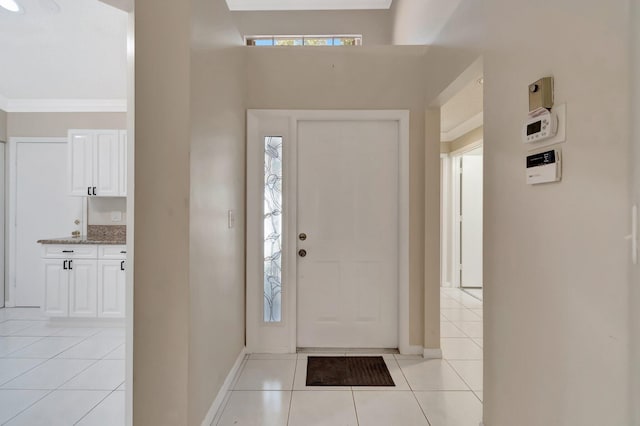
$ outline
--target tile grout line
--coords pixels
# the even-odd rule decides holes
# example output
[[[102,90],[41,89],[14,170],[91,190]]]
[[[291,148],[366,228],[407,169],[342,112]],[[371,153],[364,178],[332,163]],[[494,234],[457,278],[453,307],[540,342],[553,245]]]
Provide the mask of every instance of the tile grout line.
[[[352,400],[353,402],[356,419],[356,424],[359,426],[360,426],[358,412],[356,403],[355,398],[355,392],[353,389],[353,387],[351,387]]]
[[[99,405],[103,402],[111,395],[115,392],[115,389],[110,392],[108,392],[106,396],[99,401],[83,415],[76,421],[74,422],[74,426],[76,425],[86,417]]]
[[[17,417],[32,407],[46,397],[51,394],[55,390],[45,390],[43,391],[48,391],[42,397],[38,399],[28,406],[24,408],[24,409],[17,413],[12,417],[6,420],[8,421],[5,422],[1,425],[5,425],[9,423],[9,422]]]
[[[421,411],[427,422],[429,426],[431,426],[431,423],[424,409],[420,403],[415,392],[416,391],[411,391],[412,394]]]
[[[293,378],[291,386],[291,392],[289,405],[288,410],[287,419],[287,423],[285,424],[289,425],[291,413],[293,399],[295,384],[295,379],[297,371],[298,357],[296,357],[296,359],[294,363],[294,371]]]

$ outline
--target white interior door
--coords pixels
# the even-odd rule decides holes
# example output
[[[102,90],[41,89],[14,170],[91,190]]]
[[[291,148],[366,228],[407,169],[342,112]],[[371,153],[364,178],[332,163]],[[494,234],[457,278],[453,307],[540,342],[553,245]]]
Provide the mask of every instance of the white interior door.
[[[460,228],[460,279],[461,287],[474,288],[482,287],[483,270],[482,272],[483,253],[483,152],[481,147],[462,155],[461,160],[460,193],[460,215],[461,219]]]
[[[83,217],[82,206],[83,198],[73,197],[68,194],[67,177],[67,144],[63,142],[20,142],[15,143],[15,204],[15,306],[41,306],[43,299],[43,285],[41,273],[41,248],[37,241],[41,239],[71,236],[72,231],[80,230]],[[81,224],[75,225],[77,219]]]
[[[398,348],[398,231],[399,180],[398,173],[399,145],[399,125],[397,121],[302,121],[298,123],[297,146],[298,173],[297,192],[297,232],[306,234],[306,239],[297,241],[297,250],[306,250],[306,256],[298,256],[297,267],[297,346],[305,347]]]

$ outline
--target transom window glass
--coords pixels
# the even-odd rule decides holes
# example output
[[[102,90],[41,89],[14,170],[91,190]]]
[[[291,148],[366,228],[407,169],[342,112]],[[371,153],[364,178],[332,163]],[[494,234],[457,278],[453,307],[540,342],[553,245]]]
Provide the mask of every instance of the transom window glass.
[[[245,38],[247,46],[358,46],[362,45],[362,35],[341,35],[339,36],[248,36]]]

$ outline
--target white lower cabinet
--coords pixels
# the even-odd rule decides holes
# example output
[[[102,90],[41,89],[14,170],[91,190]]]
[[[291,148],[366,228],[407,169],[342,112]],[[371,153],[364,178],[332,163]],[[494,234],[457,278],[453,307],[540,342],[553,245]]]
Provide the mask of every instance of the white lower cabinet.
[[[125,282],[126,278],[125,267],[125,260],[98,260],[98,317],[122,318],[125,314],[124,310],[125,306]]]
[[[123,318],[125,314],[125,290],[126,286],[125,265],[126,250],[124,246],[109,246],[109,249],[100,249],[96,246],[91,246],[91,250],[86,250],[87,246],[76,247],[73,251],[67,246],[59,246],[45,245],[43,257],[44,313],[53,317],[92,318]],[[89,260],[87,256],[94,257]]]

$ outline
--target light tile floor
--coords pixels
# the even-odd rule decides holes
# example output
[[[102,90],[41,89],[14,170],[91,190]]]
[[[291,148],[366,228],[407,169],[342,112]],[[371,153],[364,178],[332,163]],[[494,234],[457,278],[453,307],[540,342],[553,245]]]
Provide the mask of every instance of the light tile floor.
[[[389,354],[382,354],[396,385],[390,388],[366,388],[354,387],[322,388],[304,386],[308,354],[276,355],[253,354],[247,356],[212,425],[217,426],[404,426],[478,426],[482,416],[482,302],[458,289],[442,289],[442,344],[444,360],[425,360],[420,357]]]
[[[16,308],[0,309],[0,424],[38,426],[43,425],[123,426],[125,422],[124,405],[124,352],[125,330],[121,326],[83,327],[68,323],[53,323],[40,314],[39,309]]]

